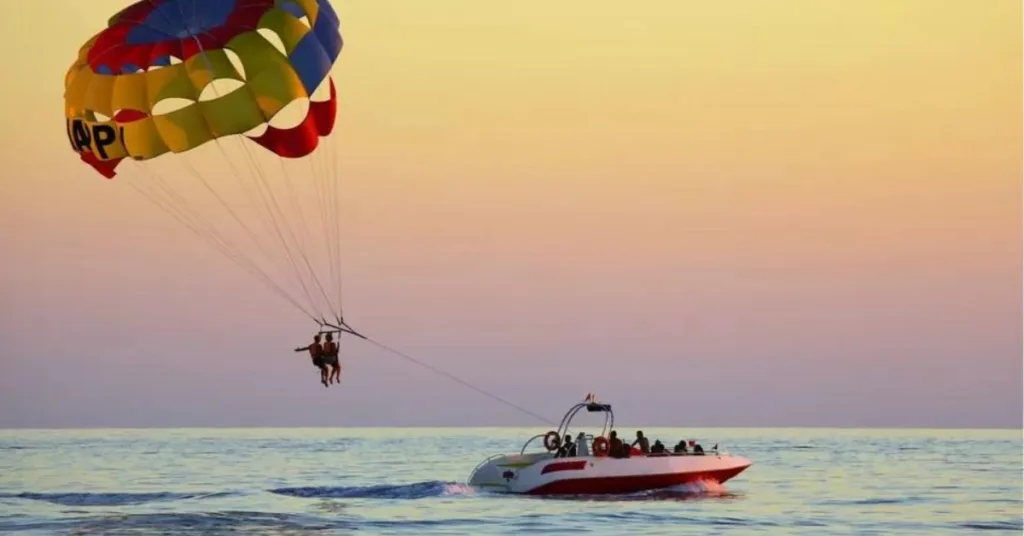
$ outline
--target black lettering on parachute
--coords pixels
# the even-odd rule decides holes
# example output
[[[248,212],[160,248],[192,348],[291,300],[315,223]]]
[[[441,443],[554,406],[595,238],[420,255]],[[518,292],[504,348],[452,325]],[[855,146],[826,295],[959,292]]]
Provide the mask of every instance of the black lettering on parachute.
[[[69,119],[67,128],[69,140],[73,149],[77,152],[89,151],[95,153],[98,158],[105,160],[109,158],[108,147],[115,144],[123,144],[122,131],[108,124],[90,123],[80,119]]]
[[[112,144],[117,138],[117,131],[109,125],[101,125],[93,125],[93,138],[95,142],[95,148],[101,159],[108,159],[108,154],[105,148]]]

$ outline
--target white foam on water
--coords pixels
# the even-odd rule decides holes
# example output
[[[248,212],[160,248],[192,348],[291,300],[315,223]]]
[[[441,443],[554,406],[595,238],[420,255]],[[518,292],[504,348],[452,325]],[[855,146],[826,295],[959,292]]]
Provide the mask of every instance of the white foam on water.
[[[477,491],[467,484],[455,483],[445,483],[441,495],[445,496],[466,495],[473,494]]]
[[[671,491],[689,494],[713,496],[726,494],[727,490],[723,483],[713,480],[701,480],[667,488]]]

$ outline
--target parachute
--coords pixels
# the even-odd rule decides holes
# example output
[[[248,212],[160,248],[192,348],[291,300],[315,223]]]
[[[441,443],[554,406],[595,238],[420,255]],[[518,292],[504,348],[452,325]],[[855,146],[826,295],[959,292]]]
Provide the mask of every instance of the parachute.
[[[343,47],[339,18],[328,0],[139,0],[109,18],[107,26],[85,42],[65,76],[64,102],[67,137],[73,151],[99,175],[128,185],[318,324],[322,331],[343,331],[519,410],[530,412],[452,375],[353,330],[345,321],[341,305],[341,195],[335,126],[338,105],[337,92],[331,73]]]
[[[165,212],[320,325],[346,328],[341,305],[339,163],[331,137],[337,113],[337,92],[331,72],[343,46],[338,17],[328,0],[141,0],[113,15],[106,26],[81,47],[65,78],[65,112],[68,141],[83,162],[114,183],[125,182]]]

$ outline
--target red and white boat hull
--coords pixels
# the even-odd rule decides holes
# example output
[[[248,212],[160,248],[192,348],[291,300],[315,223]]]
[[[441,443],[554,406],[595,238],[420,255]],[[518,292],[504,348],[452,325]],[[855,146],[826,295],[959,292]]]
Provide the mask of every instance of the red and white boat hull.
[[[543,452],[519,455],[493,457],[480,465],[470,477],[469,485],[480,488],[520,494],[554,495],[573,494],[623,494],[668,488],[690,483],[709,482],[723,483],[745,470],[752,462],[746,458],[726,454],[633,456],[629,458],[620,458],[585,456],[555,459],[551,453]]]

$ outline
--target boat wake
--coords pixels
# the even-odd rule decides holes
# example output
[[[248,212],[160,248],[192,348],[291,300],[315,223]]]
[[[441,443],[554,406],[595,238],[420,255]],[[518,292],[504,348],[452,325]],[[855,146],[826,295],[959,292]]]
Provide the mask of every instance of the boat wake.
[[[336,486],[292,487],[264,490],[269,493],[296,498],[323,499],[370,499],[411,500],[469,495],[478,493],[489,494],[494,492],[476,489],[465,483],[438,481],[426,481],[410,484],[383,484],[367,486]],[[36,493],[32,492],[0,494],[0,502],[15,500],[39,501],[69,507],[106,507],[131,506],[161,502],[197,501],[243,495],[248,493],[223,491],[208,493],[184,493],[162,492],[140,493]],[[700,481],[665,489],[618,495],[569,495],[557,497],[561,499],[610,500],[672,500],[738,496],[716,481]],[[549,499],[556,497],[537,497]]]
[[[347,507],[351,500],[386,501],[422,500],[491,495],[489,491],[479,491],[464,483],[441,481],[426,481],[417,483],[351,486],[296,487],[245,491],[227,491],[208,493],[146,492],[90,492],[50,493],[40,492],[0,493],[0,507],[20,508],[22,502],[41,502],[58,505],[61,513],[41,518],[24,514],[0,516],[0,532],[137,532],[177,534],[183,531],[259,533],[300,532],[310,530],[346,531],[371,529],[385,532],[466,523],[488,523],[494,520],[468,519],[446,520],[367,519],[354,515]],[[671,489],[623,495],[568,496],[526,496],[527,500],[640,501],[661,500],[691,500],[699,498],[732,496],[719,483],[688,483]],[[217,499],[248,496],[265,493],[315,502],[315,507],[302,513],[284,513],[238,509],[239,503],[218,503]],[[156,511],[138,510],[139,505],[156,505]]]
[[[328,486],[320,487],[295,487],[264,490],[269,493],[300,498],[318,498],[322,499],[341,498],[364,499],[422,499],[426,498],[465,495],[474,493],[473,487],[455,482],[427,481],[418,483],[406,484],[341,487]],[[140,505],[150,503],[211,499],[248,494],[241,492],[225,492],[208,493],[177,493],[169,492],[125,493],[83,492],[73,493],[0,493],[0,503],[4,500],[24,500],[39,501],[64,506],[91,507],[108,507]]]
[[[291,532],[300,532],[312,529],[346,531],[367,529],[385,531],[441,523],[430,521],[355,519],[343,509],[344,501],[331,499],[407,500],[439,498],[472,494],[474,490],[467,485],[454,482],[427,481],[409,484],[338,487],[304,487],[207,493],[145,492],[84,492],[50,493],[40,492],[0,493],[0,511],[6,507],[23,508],[23,502],[42,502],[60,506],[60,513],[43,519],[25,514],[0,515],[0,533],[24,531],[51,532],[138,532],[172,534],[187,532],[235,532],[245,534]],[[319,503],[313,513],[291,514],[237,509],[237,503],[218,503],[215,499],[256,495],[262,493],[306,499]],[[140,505],[154,505],[158,511],[137,510]],[[190,503],[212,499],[207,506]],[[236,508],[222,508],[229,505]]]
[[[269,491],[276,494],[304,498],[349,498],[372,499],[420,499],[434,497],[451,496],[471,494],[475,491],[470,486],[454,482],[431,481],[417,483],[397,485],[381,485],[354,487],[299,487],[274,489]]]

